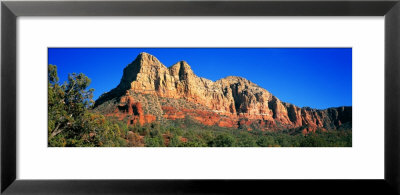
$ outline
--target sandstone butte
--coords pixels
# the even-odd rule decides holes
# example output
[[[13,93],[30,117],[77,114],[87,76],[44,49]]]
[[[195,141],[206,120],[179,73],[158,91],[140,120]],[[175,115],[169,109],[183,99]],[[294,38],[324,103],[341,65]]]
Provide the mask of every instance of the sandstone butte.
[[[96,100],[94,108],[106,115],[117,117],[121,120],[126,120],[129,125],[138,123],[142,125],[148,123],[189,118],[205,125],[216,125],[222,127],[230,127],[234,128],[245,127],[248,131],[255,128],[268,131],[274,131],[298,128],[303,134],[314,132],[318,129],[323,131],[339,129],[343,124],[351,128],[352,114],[352,107],[339,107],[320,110],[307,107],[300,108],[292,104],[283,102],[266,90],[244,78],[233,76],[223,78],[214,82],[210,80],[196,76],[186,61],[181,61],[168,68],[155,57],[146,53],[140,53],[135,60],[124,68],[121,80],[117,87],[102,95]]]

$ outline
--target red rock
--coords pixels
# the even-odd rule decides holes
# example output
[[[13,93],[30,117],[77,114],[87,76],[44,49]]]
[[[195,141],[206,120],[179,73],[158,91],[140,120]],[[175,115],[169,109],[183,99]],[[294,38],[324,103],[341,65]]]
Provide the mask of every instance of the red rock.
[[[181,142],[186,143],[187,143],[188,139],[183,137],[181,137],[179,138]]]
[[[156,121],[156,117],[154,115],[150,115],[148,114],[144,116],[145,122],[146,123],[151,123],[155,121]]]
[[[141,53],[135,60],[124,69],[120,84],[114,89],[100,97],[95,103],[95,107],[99,107],[105,102],[111,101],[116,98],[120,98],[119,103],[112,113],[104,113],[108,116],[116,116],[122,119],[130,117],[130,124],[138,123],[143,124],[156,121],[157,117],[172,120],[183,119],[187,116],[205,125],[217,125],[223,127],[255,126],[263,130],[275,130],[295,128],[307,126],[302,132],[314,132],[318,129],[336,129],[343,124],[351,123],[352,107],[331,108],[323,110],[298,107],[292,104],[282,102],[266,90],[244,78],[231,76],[219,80],[214,82],[210,80],[196,76],[187,62],[181,61],[168,68],[161,63],[156,57],[146,53]],[[185,107],[184,105],[168,104],[165,99],[153,98],[150,105],[159,105],[161,100],[167,106],[160,106],[157,114],[148,104],[143,104],[133,98],[131,94],[143,94],[170,99],[182,100],[202,108]],[[145,114],[143,110],[151,112]],[[143,109],[143,105],[148,106]]]

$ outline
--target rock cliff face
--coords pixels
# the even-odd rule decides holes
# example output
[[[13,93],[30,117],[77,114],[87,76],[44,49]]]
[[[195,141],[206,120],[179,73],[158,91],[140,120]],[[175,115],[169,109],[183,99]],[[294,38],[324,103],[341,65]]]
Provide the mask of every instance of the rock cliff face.
[[[168,68],[161,63],[156,57],[146,53],[140,53],[137,58],[124,69],[122,78],[119,85],[109,92],[102,95],[95,103],[95,109],[101,110],[107,115],[120,117],[121,119],[128,118],[128,124],[138,123],[143,124],[157,121],[183,119],[187,117],[206,125],[216,125],[224,127],[245,127],[249,130],[255,129],[268,130],[278,130],[296,128],[300,128],[303,133],[314,132],[318,129],[323,131],[340,128],[343,124],[351,125],[352,107],[341,107],[322,110],[307,108],[300,108],[294,105],[282,102],[266,90],[244,78],[232,76],[227,77],[214,82],[210,80],[196,76],[189,65],[185,61],[181,61]]]

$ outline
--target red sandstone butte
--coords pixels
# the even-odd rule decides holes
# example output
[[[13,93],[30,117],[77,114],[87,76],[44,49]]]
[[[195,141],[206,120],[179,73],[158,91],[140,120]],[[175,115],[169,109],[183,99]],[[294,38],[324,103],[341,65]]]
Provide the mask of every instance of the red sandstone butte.
[[[122,78],[118,86],[100,97],[95,103],[95,109],[99,110],[109,116],[115,116],[121,119],[128,119],[128,124],[142,124],[163,120],[175,120],[189,118],[205,125],[213,125],[236,128],[243,126],[250,130],[254,127],[263,130],[281,130],[295,128],[299,128],[303,134],[314,132],[318,129],[324,131],[338,128],[343,124],[351,124],[352,107],[344,107],[330,108],[322,110],[305,107],[301,108],[289,103],[283,102],[266,90],[244,78],[233,76],[223,78],[214,82],[210,80],[196,76],[187,62],[181,61],[168,68],[155,57],[146,53],[140,53],[137,58],[124,69]]]

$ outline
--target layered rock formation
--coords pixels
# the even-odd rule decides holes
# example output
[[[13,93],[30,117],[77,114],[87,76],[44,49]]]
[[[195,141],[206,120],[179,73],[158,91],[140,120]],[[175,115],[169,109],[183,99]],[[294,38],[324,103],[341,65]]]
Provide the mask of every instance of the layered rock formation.
[[[102,95],[95,103],[95,108],[104,112],[108,115],[117,116],[122,119],[127,118],[129,124],[139,123],[143,124],[158,121],[183,119],[188,117],[191,119],[206,125],[215,125],[234,128],[245,127],[249,130],[255,129],[268,130],[278,130],[296,128],[301,128],[304,133],[313,132],[318,129],[325,130],[336,129],[345,124],[351,126],[352,108],[348,107],[331,108],[324,110],[320,110],[308,108],[301,108],[291,104],[282,102],[266,90],[244,78],[232,76],[227,77],[214,82],[210,80],[196,76],[189,65],[185,61],[181,61],[168,68],[161,63],[156,57],[146,53],[140,53],[137,58],[124,69],[122,78],[119,85],[109,92]]]

